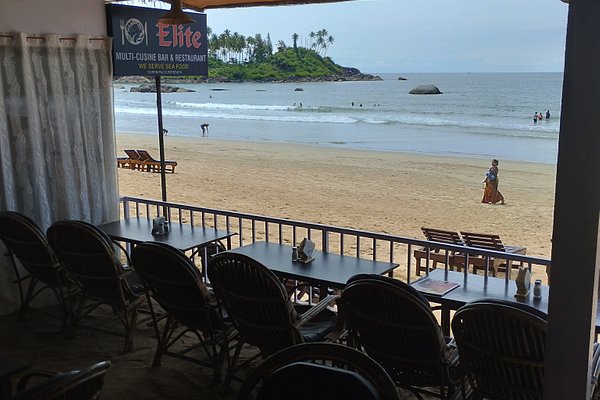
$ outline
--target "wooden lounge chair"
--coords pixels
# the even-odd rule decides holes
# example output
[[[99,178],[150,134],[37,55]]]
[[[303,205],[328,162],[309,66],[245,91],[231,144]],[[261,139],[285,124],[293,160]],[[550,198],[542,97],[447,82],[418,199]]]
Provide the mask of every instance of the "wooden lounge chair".
[[[499,300],[487,299],[469,303],[458,310],[452,320],[452,328],[458,347],[462,368],[474,393],[476,399],[493,399],[542,400],[544,388],[544,371],[547,325],[546,315],[532,307],[525,304]],[[593,398],[597,399],[600,353],[600,347],[595,342],[592,362],[591,391]]]
[[[161,168],[161,164],[159,160],[154,159],[146,150],[137,150],[141,160],[142,165],[142,169],[149,172],[160,172]],[[177,165],[176,161],[169,160],[165,160],[165,172],[169,172],[174,173],[175,168]]]
[[[118,166],[125,167],[127,166],[132,169],[142,169],[143,163],[140,156],[136,150],[131,149],[127,149],[123,151],[128,155],[126,159],[121,161],[117,160]]]
[[[101,397],[100,395],[103,385],[105,376],[108,370],[111,365],[110,361],[102,361],[81,370],[76,370],[67,372],[57,373],[46,371],[33,371],[20,378],[17,387],[17,393],[13,396],[8,400],[51,400],[66,399],[89,400],[95,400]],[[31,379],[45,377],[45,380],[28,388],[27,385]]]
[[[455,252],[447,251],[437,248],[426,248],[414,250],[414,256],[417,264],[416,269],[417,275],[427,271],[427,265],[422,265],[422,260],[427,260],[427,256],[429,255],[429,261],[431,262],[430,269],[435,269],[438,263],[442,263],[444,265],[448,263],[449,268],[453,270],[456,266],[460,272],[461,264],[456,265],[454,258]],[[431,228],[423,227],[421,229],[426,239],[430,241],[458,245],[464,245],[463,241],[458,233],[459,232]]]
[[[20,300],[21,300],[19,317],[23,318],[32,300],[43,291],[47,289],[52,290],[63,310],[64,315],[63,328],[68,328],[72,322],[73,306],[79,290],[74,282],[70,279],[64,266],[55,254],[45,235],[33,220],[22,214],[10,211],[0,213],[0,238],[5,245],[17,278],[15,282],[19,284]],[[19,261],[29,275],[21,278],[15,259]],[[25,294],[23,291],[22,283],[29,279],[29,284]]]
[[[208,276],[218,300],[224,307],[240,335],[237,346],[229,367],[225,382],[225,388],[229,385],[234,373],[238,369],[236,365],[244,342],[256,346],[260,351],[259,355],[265,357],[290,346],[301,343],[323,341],[330,332],[336,327],[337,315],[326,308],[330,303],[336,300],[338,296],[328,296],[315,306],[303,306],[292,303],[284,285],[268,268],[246,255],[225,252],[217,254],[210,259],[208,265]]]
[[[459,392],[456,388],[459,379],[458,352],[448,338],[444,337],[442,330],[427,300],[415,289],[405,283],[395,279],[378,275],[360,274],[349,279],[339,301],[340,313],[348,330],[350,343],[357,348],[365,351],[368,355],[381,364],[394,381],[397,386],[411,391],[417,398],[422,399],[421,394],[433,395],[442,399],[447,399]]]
[[[78,283],[82,290],[82,294],[75,312],[75,324],[79,323],[81,319],[101,305],[109,305],[120,320],[125,330],[125,339],[124,352],[130,352],[133,348],[133,338],[136,326],[138,312],[141,305],[146,299],[146,291],[139,278],[130,267],[123,266],[117,254],[110,238],[102,231],[94,225],[81,221],[70,221],[66,220],[56,222],[50,226],[47,232],[48,240],[73,279]]]
[[[347,346],[333,343],[303,343],[286,348],[268,358],[256,368],[244,382],[238,394],[237,400],[274,400],[278,399],[301,400],[309,399],[320,400],[347,400],[351,399],[372,400],[399,400],[400,396],[393,381],[383,367],[366,354]]]
[[[135,247],[132,254],[132,261],[142,280],[152,296],[168,314],[156,351],[153,363],[154,367],[159,366],[163,354],[208,366],[213,368],[213,383],[220,383],[220,373],[225,360],[229,344],[236,334],[230,323],[225,323],[217,307],[215,300],[202,281],[200,272],[184,253],[168,245],[161,243],[145,242]],[[191,351],[201,347],[208,357],[208,361],[204,358],[192,357]],[[176,352],[170,348],[186,343],[183,350]],[[198,340],[190,343],[188,332]]]
[[[517,254],[526,254],[526,248],[522,246],[514,246],[504,245],[501,240],[499,235],[467,232],[460,231],[462,238],[466,246]],[[506,259],[490,257],[473,256],[469,256],[469,264],[473,269],[473,273],[477,273],[479,269],[485,270],[488,257],[489,259],[489,270],[494,277],[499,272],[506,272]],[[458,255],[454,260],[459,264],[464,266],[465,260],[463,256],[460,260]],[[518,268],[522,264],[518,262],[509,262],[511,268]]]

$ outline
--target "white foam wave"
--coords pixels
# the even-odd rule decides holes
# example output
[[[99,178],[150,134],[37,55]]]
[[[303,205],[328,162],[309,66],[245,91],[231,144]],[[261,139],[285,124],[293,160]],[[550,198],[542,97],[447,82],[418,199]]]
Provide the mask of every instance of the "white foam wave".
[[[181,107],[198,109],[217,110],[221,109],[222,110],[275,110],[273,111],[282,110],[292,110],[295,108],[291,106],[269,105],[262,105],[240,104],[211,103],[197,103],[175,102],[167,102],[165,103],[177,107]]]
[[[550,138],[556,138],[558,134],[558,123],[542,123],[535,125],[530,123],[528,118],[485,118],[478,116],[474,118],[442,118],[416,113],[410,113],[397,115],[376,113],[367,114],[329,113],[313,112],[309,109],[298,111],[289,107],[277,106],[248,106],[249,108],[237,107],[242,105],[229,105],[233,108],[225,109],[216,106],[212,108],[190,107],[181,106],[187,103],[176,103],[177,107],[163,107],[163,116],[214,119],[309,123],[352,124],[359,123],[375,125],[393,125],[397,124],[415,126],[464,128],[466,130],[476,130],[493,131],[498,135]],[[130,106],[115,106],[115,113],[120,114],[156,116],[156,109],[141,105],[134,107]]]

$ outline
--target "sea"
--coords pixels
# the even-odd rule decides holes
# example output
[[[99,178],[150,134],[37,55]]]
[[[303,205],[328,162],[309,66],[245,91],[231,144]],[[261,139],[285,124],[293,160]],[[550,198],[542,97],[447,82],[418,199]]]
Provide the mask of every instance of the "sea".
[[[201,124],[209,124],[208,136],[220,140],[261,141],[311,145],[349,149],[415,153],[446,156],[484,158],[556,164],[563,73],[399,73],[395,74],[378,74],[383,81],[316,82],[306,83],[207,83],[174,85],[194,91],[182,93],[163,93],[161,102],[164,127],[170,136],[202,137]],[[118,133],[132,132],[157,135],[157,94],[129,92],[132,85],[115,84],[114,95],[116,129]],[[408,92],[420,84],[433,84],[443,93],[438,95],[413,95]],[[550,112],[551,118],[534,122],[533,114]]]

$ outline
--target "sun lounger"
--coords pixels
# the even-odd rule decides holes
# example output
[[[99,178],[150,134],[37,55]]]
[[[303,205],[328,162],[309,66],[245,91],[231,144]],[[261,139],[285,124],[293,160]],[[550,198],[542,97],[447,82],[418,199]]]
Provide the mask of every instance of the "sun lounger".
[[[444,264],[448,263],[449,268],[453,270],[456,266],[460,272],[460,266],[464,264],[464,263],[457,265],[454,261],[455,252],[447,251],[437,248],[425,248],[414,250],[414,255],[417,265],[416,273],[419,275],[427,270],[427,265],[422,265],[421,262],[424,258],[426,261],[428,256],[431,263],[430,269],[435,269],[438,263]],[[458,245],[464,245],[464,244],[458,232],[431,228],[423,227],[421,229],[426,239],[430,241]]]
[[[145,150],[137,150],[141,160],[142,166],[142,170],[150,172],[160,172],[161,168],[161,162],[155,159]],[[172,160],[165,160],[165,172],[169,172],[174,173],[174,170],[177,165],[177,162]]]
[[[511,245],[504,245],[499,236],[500,235],[465,232],[461,231],[462,238],[466,246],[467,246],[516,254],[526,254],[526,247]],[[489,257],[489,269],[493,276],[496,276],[497,272],[506,272],[506,259]],[[473,265],[473,273],[477,273],[478,269],[485,269],[486,263],[486,257],[470,256],[469,259],[469,265]],[[521,262],[509,262],[510,268],[517,268],[521,266]],[[464,260],[462,260],[463,266],[464,264]]]
[[[141,169],[141,159],[139,155],[136,150],[127,149],[123,151],[127,154],[127,158],[121,157],[117,158],[117,167],[127,168],[134,169]]]

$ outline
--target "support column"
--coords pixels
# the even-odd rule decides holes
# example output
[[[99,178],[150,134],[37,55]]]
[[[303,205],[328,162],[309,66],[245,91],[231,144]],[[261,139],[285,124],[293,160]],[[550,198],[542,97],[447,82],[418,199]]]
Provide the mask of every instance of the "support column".
[[[569,7],[558,158],[554,218],[551,281],[549,304],[544,400],[589,399],[589,368],[596,316],[598,269],[598,234],[600,199],[600,0],[571,0]]]

